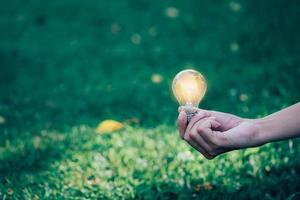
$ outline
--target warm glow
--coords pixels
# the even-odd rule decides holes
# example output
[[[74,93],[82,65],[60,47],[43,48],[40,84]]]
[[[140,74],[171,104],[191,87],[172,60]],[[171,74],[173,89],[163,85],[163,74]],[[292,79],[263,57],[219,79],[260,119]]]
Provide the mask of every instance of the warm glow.
[[[203,76],[198,72],[194,70],[184,70],[177,74],[174,79],[172,85],[172,89],[175,96],[181,106],[185,106],[188,105],[190,106],[197,107],[204,96],[207,88],[206,82]]]

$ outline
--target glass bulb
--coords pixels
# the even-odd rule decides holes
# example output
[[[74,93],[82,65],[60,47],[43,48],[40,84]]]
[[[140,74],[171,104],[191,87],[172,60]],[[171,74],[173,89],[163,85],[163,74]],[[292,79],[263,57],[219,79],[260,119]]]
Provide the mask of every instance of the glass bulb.
[[[178,73],[173,80],[172,87],[172,88],[174,95],[181,106],[184,106],[185,110],[186,110],[188,115],[195,111],[203,97],[204,97],[207,87],[207,85],[205,79],[202,74],[194,70],[188,69],[189,70],[184,70]]]

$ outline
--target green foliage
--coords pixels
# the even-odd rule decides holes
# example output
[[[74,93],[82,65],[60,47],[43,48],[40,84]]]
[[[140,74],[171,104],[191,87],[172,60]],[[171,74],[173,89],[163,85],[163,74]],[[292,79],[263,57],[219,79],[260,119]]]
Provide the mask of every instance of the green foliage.
[[[107,2],[103,1],[55,0],[44,2],[32,0],[27,2],[7,1],[0,11],[1,25],[0,38],[0,64],[1,68],[0,79],[0,112],[7,120],[6,126],[22,130],[31,127],[41,128],[50,127],[54,128],[83,123],[94,125],[101,119],[112,118],[123,120],[135,117],[140,118],[143,125],[151,126],[158,125],[163,122],[173,125],[177,112],[177,103],[171,98],[170,83],[176,73],[185,68],[194,68],[204,73],[208,81],[209,86],[207,94],[201,105],[202,108],[221,110],[253,117],[266,114],[293,103],[299,100],[299,82],[300,68],[298,37],[299,3],[293,2],[282,4],[280,0],[263,2],[250,0],[236,3],[242,7],[237,11],[232,10],[230,1],[219,2],[183,1],[119,1]],[[165,15],[166,9],[171,6],[178,7],[178,18],[170,18]],[[156,72],[163,76],[162,84],[152,84],[151,77]],[[242,94],[248,95],[247,101],[239,101]],[[134,36],[140,38],[140,43],[133,40]],[[264,20],[259,17],[263,13]]]
[[[219,110],[251,118],[263,116],[300,100],[299,13],[300,3],[296,1],[271,0],[267,1],[254,0],[234,1],[133,0],[124,1],[76,0],[26,1],[1,1],[0,14],[0,199],[189,199],[284,199],[300,190],[299,141],[295,140],[231,153],[221,156],[212,161],[207,161],[178,138],[175,123],[177,115],[177,103],[172,99],[170,84],[175,74],[184,68],[195,68],[204,74],[208,82],[208,92],[200,108]],[[109,135],[96,135],[94,129],[102,119],[115,119],[123,122],[136,117],[141,123],[134,127],[127,126],[124,130]],[[160,74],[162,82],[156,83],[151,81],[152,74]]]
[[[216,199],[221,195],[226,199],[236,198],[241,199],[265,198],[270,199],[283,198],[299,189],[299,158],[300,149],[298,140],[268,145],[258,148],[236,151],[226,155],[222,155],[212,161],[205,160],[200,154],[193,150],[179,139],[177,131],[166,126],[160,126],[154,129],[148,129],[133,127],[127,127],[121,131],[109,134],[97,135],[94,130],[86,126],[82,125],[71,129],[66,133],[42,131],[39,136],[32,138],[26,136],[18,138],[1,149],[0,172],[6,176],[0,178],[0,195],[5,198],[20,199],[66,199],[70,198],[79,199],[103,198],[108,199],[171,199],[175,198],[182,199],[190,198],[197,199]]]

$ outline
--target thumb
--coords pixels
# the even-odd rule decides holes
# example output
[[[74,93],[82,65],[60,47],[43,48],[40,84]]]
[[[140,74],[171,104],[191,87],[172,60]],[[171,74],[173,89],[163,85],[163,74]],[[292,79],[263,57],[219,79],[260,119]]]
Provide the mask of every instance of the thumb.
[[[185,112],[183,111],[182,110],[179,114],[177,124],[178,124],[179,134],[180,132],[180,137],[183,138],[184,136],[185,131],[187,127],[187,116]]]

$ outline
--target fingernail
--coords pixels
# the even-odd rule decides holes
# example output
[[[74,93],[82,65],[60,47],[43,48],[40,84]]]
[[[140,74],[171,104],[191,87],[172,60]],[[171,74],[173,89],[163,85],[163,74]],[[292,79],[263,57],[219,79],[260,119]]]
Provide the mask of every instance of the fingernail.
[[[183,111],[184,110],[182,106],[181,105],[178,109],[178,111],[179,113]]]

